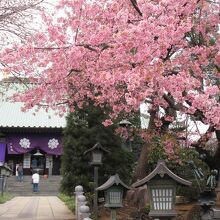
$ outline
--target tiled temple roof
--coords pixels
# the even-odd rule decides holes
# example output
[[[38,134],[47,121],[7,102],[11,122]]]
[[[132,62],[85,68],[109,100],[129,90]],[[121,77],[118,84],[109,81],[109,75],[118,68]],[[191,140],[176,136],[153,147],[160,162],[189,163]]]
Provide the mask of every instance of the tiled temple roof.
[[[21,103],[0,102],[0,127],[20,127],[41,128],[64,128],[66,124],[66,120],[65,117],[61,117],[57,115],[52,111],[47,112],[42,109],[37,112],[30,110],[26,112],[21,112],[22,103]]]
[[[0,82],[1,91],[0,92],[1,97],[0,98],[0,127],[15,128],[64,128],[66,125],[66,121],[65,116],[61,117],[60,116],[55,114],[54,110],[50,110],[47,112],[43,109],[36,111],[34,109],[24,112],[21,111],[21,107],[23,106],[23,103],[17,102],[10,102],[8,98],[11,95],[16,91],[17,92],[19,87],[20,87],[22,91],[22,86],[21,84],[20,86],[18,82],[14,82],[9,85],[11,79],[9,80],[4,80]]]

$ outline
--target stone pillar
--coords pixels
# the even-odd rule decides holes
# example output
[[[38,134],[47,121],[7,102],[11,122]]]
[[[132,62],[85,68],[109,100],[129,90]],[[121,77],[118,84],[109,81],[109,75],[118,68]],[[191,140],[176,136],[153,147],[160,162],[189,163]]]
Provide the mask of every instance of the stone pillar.
[[[111,220],[116,220],[116,209],[111,209]]]
[[[90,208],[88,206],[84,205],[83,204],[80,208],[80,212],[81,214],[82,220],[86,220],[84,219],[89,218],[90,214]]]
[[[75,193],[74,191],[75,197],[75,210],[76,220],[79,220],[79,208],[78,197],[83,195],[84,191],[83,193],[83,187],[80,185],[79,185],[75,187]]]
[[[98,186],[98,168],[99,170],[98,166],[94,166],[94,199],[93,204],[94,202],[93,206],[94,220],[98,220],[98,191],[96,189]]]
[[[50,156],[49,159],[49,166],[48,175],[49,177],[52,176],[52,156]]]
[[[79,195],[78,198],[78,202],[77,200],[78,206],[78,216],[77,220],[83,220],[83,214],[81,212],[81,206],[85,206],[87,202],[86,199],[87,198],[83,195]]]

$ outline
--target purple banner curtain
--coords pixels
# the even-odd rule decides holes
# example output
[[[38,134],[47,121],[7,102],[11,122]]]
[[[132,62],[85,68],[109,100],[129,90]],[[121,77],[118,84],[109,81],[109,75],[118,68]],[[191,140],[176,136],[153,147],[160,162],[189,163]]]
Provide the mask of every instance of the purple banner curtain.
[[[4,143],[0,143],[0,163],[3,164],[4,164],[5,160],[5,158],[6,144]]]
[[[39,149],[46,153],[46,154],[55,155],[61,155],[62,153],[62,144],[61,135],[55,134],[12,134],[14,135],[9,135],[7,138],[7,144],[8,154],[22,154],[27,153],[33,150],[34,149]]]

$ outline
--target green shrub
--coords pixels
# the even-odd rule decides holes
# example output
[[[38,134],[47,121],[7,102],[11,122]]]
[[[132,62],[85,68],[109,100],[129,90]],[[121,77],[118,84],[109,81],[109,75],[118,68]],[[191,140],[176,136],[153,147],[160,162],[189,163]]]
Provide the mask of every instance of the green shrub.
[[[87,192],[85,193],[86,199],[88,203],[87,205],[91,207],[93,206],[94,192]]]
[[[60,193],[58,196],[59,199],[63,201],[72,212],[76,211],[75,210],[75,198],[72,196],[70,196]]]
[[[7,193],[4,193],[3,196],[0,196],[0,204],[2,204],[9,200],[10,200],[14,197],[13,196]]]

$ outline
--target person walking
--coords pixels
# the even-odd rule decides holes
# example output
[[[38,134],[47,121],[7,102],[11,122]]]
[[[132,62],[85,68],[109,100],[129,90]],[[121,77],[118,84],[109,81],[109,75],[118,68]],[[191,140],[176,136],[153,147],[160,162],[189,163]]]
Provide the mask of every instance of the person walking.
[[[21,182],[23,181],[23,168],[22,163],[20,163],[17,168],[18,176],[18,181]]]
[[[39,192],[39,185],[40,177],[37,171],[32,175],[33,192]]]

